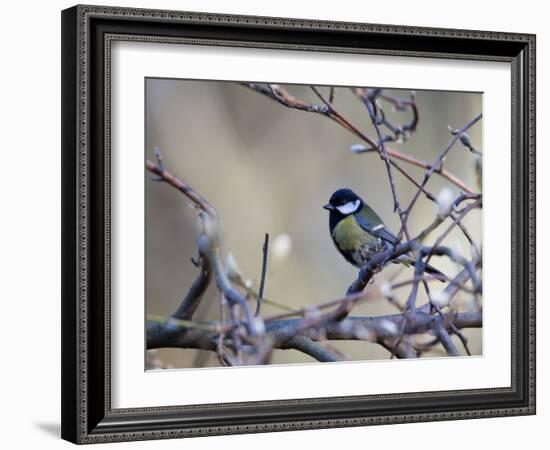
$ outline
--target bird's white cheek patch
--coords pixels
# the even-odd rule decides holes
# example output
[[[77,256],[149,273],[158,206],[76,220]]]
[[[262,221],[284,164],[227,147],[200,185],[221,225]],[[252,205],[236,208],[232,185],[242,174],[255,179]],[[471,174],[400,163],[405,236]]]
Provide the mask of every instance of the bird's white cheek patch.
[[[343,214],[345,215],[353,213],[357,210],[360,204],[360,200],[356,200],[355,202],[349,202],[343,205],[339,206],[337,206],[338,211]]]

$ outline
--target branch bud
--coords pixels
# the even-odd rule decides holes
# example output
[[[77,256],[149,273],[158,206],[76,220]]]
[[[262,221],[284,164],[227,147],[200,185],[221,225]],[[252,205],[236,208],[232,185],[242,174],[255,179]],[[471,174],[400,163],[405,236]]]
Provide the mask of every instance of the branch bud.
[[[361,144],[354,144],[350,146],[349,150],[351,153],[358,154],[363,153],[369,151],[369,150],[365,145]]]

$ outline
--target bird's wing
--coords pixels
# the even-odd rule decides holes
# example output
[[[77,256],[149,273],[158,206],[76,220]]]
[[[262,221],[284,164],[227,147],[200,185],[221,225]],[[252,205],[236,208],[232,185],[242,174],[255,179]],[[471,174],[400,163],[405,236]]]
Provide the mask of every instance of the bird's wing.
[[[381,222],[375,224],[370,221],[363,215],[359,214],[355,214],[354,217],[359,226],[366,231],[374,236],[383,240],[393,245],[397,244],[397,239],[395,235]]]

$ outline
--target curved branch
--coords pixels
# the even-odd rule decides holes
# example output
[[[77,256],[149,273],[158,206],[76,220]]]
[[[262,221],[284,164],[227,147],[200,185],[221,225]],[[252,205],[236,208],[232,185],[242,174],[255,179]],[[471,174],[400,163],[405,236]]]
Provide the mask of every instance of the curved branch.
[[[191,320],[201,300],[203,295],[211,281],[211,269],[210,264],[207,258],[201,256],[200,261],[201,261],[200,266],[201,265],[199,274],[178,308],[172,316],[177,319],[186,320]]]
[[[160,181],[166,182],[177,189],[194,202],[200,211],[198,214],[202,224],[202,231],[197,239],[197,246],[200,254],[206,258],[212,268],[217,287],[222,291],[229,302],[239,304],[245,315],[245,324],[250,335],[256,335],[256,330],[252,323],[252,317],[247,303],[243,296],[233,287],[226,273],[221,256],[221,246],[220,227],[218,215],[214,207],[204,198],[195,191],[186,183],[165,169],[160,158],[157,149],[157,155],[158,163],[156,164],[149,160],[146,161],[146,169],[157,175]]]
[[[184,194],[198,207],[211,216],[216,217],[217,213],[214,207],[205,199],[197,193],[186,183],[165,169],[162,164],[156,164],[147,158],[146,163],[146,169],[157,175],[162,181],[166,182]]]

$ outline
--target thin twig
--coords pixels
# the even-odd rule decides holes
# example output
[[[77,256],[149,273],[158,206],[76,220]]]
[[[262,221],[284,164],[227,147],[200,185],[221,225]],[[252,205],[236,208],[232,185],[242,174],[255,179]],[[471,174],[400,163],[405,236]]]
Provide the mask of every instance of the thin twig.
[[[482,113],[480,113],[471,120],[457,132],[446,147],[445,147],[436,160],[428,169],[425,173],[423,181],[413,197],[409,205],[405,211],[405,221],[407,220],[421,192],[421,188],[425,187],[431,177],[435,173],[439,173],[442,169],[443,162],[448,153],[460,137],[462,133],[470,128],[482,118]],[[403,234],[404,228],[402,227],[398,234],[398,238]],[[471,193],[473,192],[463,189],[466,192]]]
[[[257,300],[257,304],[255,314],[255,316],[259,316],[263,295],[265,283],[267,266],[267,262],[269,239],[269,235],[270,234],[266,233],[264,242],[262,250],[263,252],[261,274],[260,283]]]
[[[216,353],[221,364],[224,365],[230,365],[226,354],[224,350],[225,330],[221,330],[218,336],[217,342]],[[226,318],[226,307],[227,303],[222,291],[219,294],[220,318],[220,322],[225,324]]]
[[[368,296],[366,292],[357,292],[344,297],[315,305],[315,309],[321,311],[321,310],[335,306],[339,306],[345,303],[355,303],[364,299]],[[302,308],[302,309],[290,311],[285,313],[278,314],[270,316],[264,319],[266,322],[288,318],[298,316],[305,316],[311,312],[311,308]]]
[[[448,332],[443,326],[439,320],[438,320],[434,329],[435,334],[441,343],[445,350],[449,356],[459,356],[459,353]]]
[[[385,144],[383,136],[377,121],[375,100],[367,95],[362,98],[366,107],[378,137],[379,144],[377,148],[385,164],[387,174],[393,199],[393,212],[397,212],[398,216],[407,239],[410,239],[410,235],[408,229],[405,217],[401,208],[397,193],[396,184],[393,175],[392,169]]]

